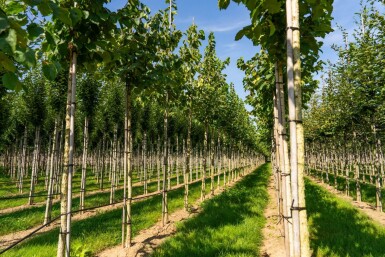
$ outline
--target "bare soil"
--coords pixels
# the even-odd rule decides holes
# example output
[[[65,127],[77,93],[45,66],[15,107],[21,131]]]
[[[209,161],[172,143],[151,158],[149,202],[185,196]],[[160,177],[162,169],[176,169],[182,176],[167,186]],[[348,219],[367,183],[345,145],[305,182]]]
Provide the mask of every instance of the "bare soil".
[[[269,201],[264,213],[264,215],[266,218],[266,224],[262,232],[264,240],[261,249],[261,256],[266,257],[285,257],[286,255],[284,244],[284,238],[283,223],[278,214],[277,197],[274,181],[274,177],[271,175],[268,187]]]

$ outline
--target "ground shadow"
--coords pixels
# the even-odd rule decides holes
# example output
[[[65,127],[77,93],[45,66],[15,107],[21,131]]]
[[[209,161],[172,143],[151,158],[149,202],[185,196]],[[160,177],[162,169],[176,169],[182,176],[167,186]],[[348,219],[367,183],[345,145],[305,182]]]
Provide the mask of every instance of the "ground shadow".
[[[385,229],[375,223],[368,217],[360,212],[351,205],[341,200],[338,200],[330,193],[311,182],[307,180],[306,187],[306,201],[308,213],[311,242],[311,247],[314,251],[313,256],[357,257],[370,256],[380,257],[385,255],[385,250],[384,246],[385,238]]]

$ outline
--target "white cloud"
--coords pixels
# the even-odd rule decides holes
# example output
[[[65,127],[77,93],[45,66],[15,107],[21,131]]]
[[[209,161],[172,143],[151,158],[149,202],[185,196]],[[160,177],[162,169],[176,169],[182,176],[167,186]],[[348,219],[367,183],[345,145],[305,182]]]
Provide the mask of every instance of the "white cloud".
[[[213,32],[227,32],[235,30],[238,30],[249,24],[251,22],[248,20],[244,20],[239,22],[233,23],[214,24],[210,25],[203,25],[202,28],[204,31]]]

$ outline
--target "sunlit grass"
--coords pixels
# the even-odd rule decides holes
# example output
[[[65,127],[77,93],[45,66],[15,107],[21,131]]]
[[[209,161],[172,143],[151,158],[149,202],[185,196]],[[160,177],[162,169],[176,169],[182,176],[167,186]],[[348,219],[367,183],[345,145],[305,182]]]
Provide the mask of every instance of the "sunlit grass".
[[[195,217],[182,223],[178,227],[178,233],[156,249],[152,256],[156,257],[173,256],[183,257],[190,256],[259,256],[259,250],[262,240],[261,231],[265,223],[265,219],[263,215],[268,199],[267,186],[271,168],[267,164],[262,166],[253,173],[247,176],[232,188],[208,201],[203,204],[203,211]]]
[[[314,183],[306,180],[306,202],[308,211],[308,215],[311,240],[311,248],[313,249],[315,257],[381,257],[385,256],[385,250],[384,246],[385,238],[385,228],[360,212],[348,202],[340,199]]]
[[[71,235],[72,243],[72,249],[80,251],[88,251],[94,254],[108,247],[116,245],[121,242],[121,221],[122,211],[120,207],[119,209],[98,214],[99,215],[87,219],[73,222]],[[6,252],[3,256],[31,256],[48,257],[55,256],[56,252],[58,236],[58,228],[54,230],[38,235],[14,248]],[[141,230],[149,227],[156,223],[161,217],[161,196],[157,195],[140,202],[133,203],[132,207],[133,233],[135,235]],[[170,213],[178,209],[183,208],[183,187],[177,190],[169,192],[168,196],[169,200],[169,211]],[[190,185],[189,198],[190,203],[194,202],[200,198],[200,190],[201,186],[200,182]],[[209,179],[206,180],[206,192],[208,192],[210,186]],[[156,186],[156,180],[152,186]],[[137,190],[143,190],[142,188]]]

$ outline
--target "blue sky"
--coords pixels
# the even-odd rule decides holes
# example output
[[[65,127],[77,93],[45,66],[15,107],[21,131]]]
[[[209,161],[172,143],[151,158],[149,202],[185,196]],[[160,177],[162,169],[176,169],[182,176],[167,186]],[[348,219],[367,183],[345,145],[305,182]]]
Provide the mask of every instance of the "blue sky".
[[[229,83],[233,82],[236,90],[240,97],[244,99],[247,94],[243,88],[242,79],[244,74],[236,66],[237,59],[242,56],[246,60],[250,59],[260,49],[251,43],[248,39],[244,38],[239,41],[234,40],[235,35],[241,28],[250,23],[249,13],[243,5],[238,5],[232,2],[227,10],[220,11],[217,6],[217,0],[175,0],[178,7],[178,13],[175,19],[175,23],[178,29],[185,31],[191,24],[193,20],[197,24],[199,28],[204,30],[207,34],[212,31],[215,33],[217,45],[217,55],[223,60],[230,56],[231,63],[225,71]],[[333,44],[343,45],[341,32],[337,29],[336,24],[340,25],[346,29],[349,34],[353,33],[354,21],[359,17],[354,14],[359,12],[360,8],[360,0],[334,0],[334,9],[333,14],[334,18],[333,25],[336,31],[326,36],[324,41],[323,52],[320,59],[327,60],[336,61],[337,57],[333,50],[329,47]],[[160,9],[165,9],[167,5],[164,0],[141,0],[155,12]],[[122,7],[127,1],[121,1],[112,0],[111,9]],[[321,76],[317,74],[317,79]]]

